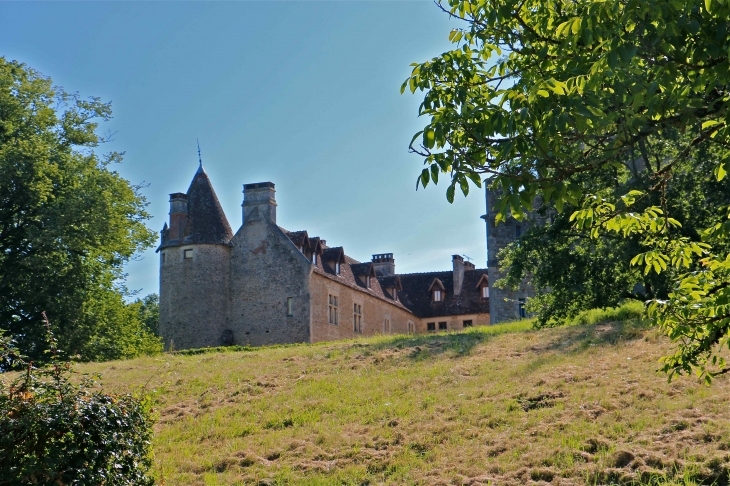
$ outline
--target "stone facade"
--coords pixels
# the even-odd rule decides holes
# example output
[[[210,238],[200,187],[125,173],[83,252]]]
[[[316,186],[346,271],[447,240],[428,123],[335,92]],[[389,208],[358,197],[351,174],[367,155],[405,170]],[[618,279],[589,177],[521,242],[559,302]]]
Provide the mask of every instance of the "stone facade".
[[[452,271],[411,274],[396,274],[393,254],[374,254],[371,262],[362,263],[347,256],[341,247],[330,247],[320,237],[310,237],[306,231],[287,231],[276,224],[275,184],[268,182],[244,185],[242,224],[234,236],[201,163],[187,193],[170,194],[170,223],[163,228],[160,248],[160,331],[168,350],[237,344],[250,345],[327,341],[379,334],[429,332],[444,329],[429,329],[429,322],[447,322],[446,330],[463,330],[465,322],[472,326],[489,324],[489,301],[483,288],[488,286],[487,270],[478,268],[454,254]]]
[[[524,307],[527,300],[535,295],[535,290],[528,277],[522,281],[518,289],[514,290],[501,289],[493,286],[493,283],[506,276],[499,266],[498,254],[504,248],[511,243],[518,240],[532,225],[541,223],[540,219],[535,212],[529,213],[523,221],[518,221],[511,217],[495,226],[495,218],[498,213],[497,203],[500,193],[495,190],[489,190],[488,184],[485,184],[486,206],[487,213],[482,217],[486,220],[487,234],[487,265],[489,277],[490,320],[491,324],[515,320],[528,317]]]

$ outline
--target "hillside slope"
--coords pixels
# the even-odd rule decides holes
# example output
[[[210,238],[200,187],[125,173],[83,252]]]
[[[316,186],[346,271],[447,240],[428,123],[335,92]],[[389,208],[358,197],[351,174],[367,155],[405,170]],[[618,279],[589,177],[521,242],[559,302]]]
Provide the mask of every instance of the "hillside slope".
[[[476,329],[460,334],[384,337],[354,341],[183,356],[179,355],[79,366],[81,371],[101,372],[106,389],[121,391],[146,385],[156,399],[160,416],[155,440],[156,468],[167,484],[524,484],[534,482],[565,484],[649,483],[653,476],[670,475],[726,484],[730,461],[730,381],[724,376],[708,388],[689,378],[667,384],[664,376],[656,373],[658,358],[669,349],[669,343],[653,331],[628,322],[532,331],[524,323]]]

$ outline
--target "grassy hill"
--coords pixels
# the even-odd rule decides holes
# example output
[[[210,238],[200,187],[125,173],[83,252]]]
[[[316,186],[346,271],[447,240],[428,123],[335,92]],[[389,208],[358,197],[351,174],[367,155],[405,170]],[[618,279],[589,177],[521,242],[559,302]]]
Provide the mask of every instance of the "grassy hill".
[[[658,358],[671,347],[666,340],[634,320],[532,331],[528,322],[473,329],[463,333],[385,337],[312,345],[261,348],[249,351],[166,356],[79,366],[81,371],[99,371],[108,390],[127,391],[144,387],[153,394],[160,415],[155,442],[157,474],[168,484],[459,484],[664,484],[663,476],[681,485],[700,481],[726,485],[730,463],[730,380],[721,377],[709,389],[690,378],[669,383],[656,372]]]

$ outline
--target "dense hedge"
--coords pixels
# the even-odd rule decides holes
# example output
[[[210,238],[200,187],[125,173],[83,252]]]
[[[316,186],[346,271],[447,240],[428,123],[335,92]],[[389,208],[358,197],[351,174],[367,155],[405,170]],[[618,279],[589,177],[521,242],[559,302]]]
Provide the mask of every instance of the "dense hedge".
[[[16,353],[11,341],[0,335],[0,370],[24,369],[10,384],[0,378],[0,485],[37,484],[52,485],[153,485],[153,480],[148,474],[151,464],[152,411],[148,401],[128,395],[112,395],[100,391],[95,381],[87,376],[71,381],[74,372],[69,362],[58,360],[55,342],[49,332],[52,358],[50,367],[36,368]]]

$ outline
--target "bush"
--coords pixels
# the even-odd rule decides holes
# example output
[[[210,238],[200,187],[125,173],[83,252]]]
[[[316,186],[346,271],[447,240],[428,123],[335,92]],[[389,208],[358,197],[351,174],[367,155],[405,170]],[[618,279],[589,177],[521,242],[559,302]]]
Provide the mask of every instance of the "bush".
[[[586,325],[595,324],[603,322],[620,322],[641,319],[645,316],[644,304],[636,300],[627,300],[617,307],[612,307],[600,309],[593,309],[582,312],[572,320],[569,324],[574,325]]]
[[[114,395],[95,390],[97,383],[88,376],[82,376],[78,385],[69,379],[74,375],[70,362],[59,360],[56,343],[47,324],[47,332],[51,357],[49,367],[37,368],[16,353],[12,342],[0,335],[0,370],[23,369],[9,385],[0,380],[0,485],[34,484],[113,485],[153,485],[153,479],[147,475],[151,465],[152,410],[149,402],[129,395]]]

